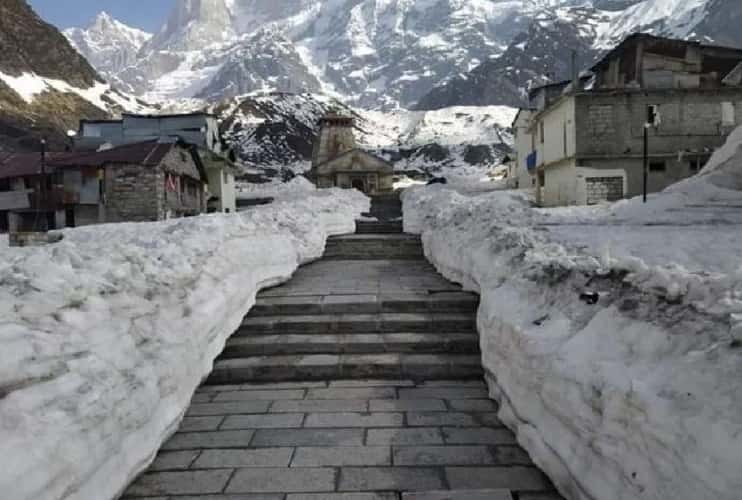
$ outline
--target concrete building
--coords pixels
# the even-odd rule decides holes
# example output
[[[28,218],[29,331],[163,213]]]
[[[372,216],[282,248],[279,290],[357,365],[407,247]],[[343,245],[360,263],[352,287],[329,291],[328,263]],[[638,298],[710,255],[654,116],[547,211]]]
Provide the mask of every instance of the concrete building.
[[[537,201],[544,206],[591,204],[639,195],[643,192],[644,152],[643,144],[644,128],[650,106],[659,111],[661,121],[649,131],[648,192],[656,192],[699,171],[735,126],[742,123],[742,50],[719,47],[638,34],[629,37],[593,67],[594,80],[586,87],[563,82],[533,91],[531,95],[531,109],[525,110],[516,119],[516,142],[519,166],[523,165],[533,173],[539,187],[536,191]]]
[[[151,115],[123,114],[121,120],[81,120],[75,144],[77,150],[94,150],[104,145],[117,146],[166,138],[174,138],[198,148],[200,157],[208,175],[210,196],[209,203],[209,212],[236,212],[236,187],[235,180],[238,170],[232,162],[228,160],[225,148],[221,141],[217,119],[214,115],[201,112],[183,114]]]
[[[356,147],[353,131],[353,118],[334,114],[329,114],[321,119],[319,136],[315,144],[313,152],[312,168],[310,172],[310,178],[321,188],[336,187],[347,188],[354,188],[371,195],[393,192],[393,166],[385,160],[362,150]]]
[[[206,211],[207,193],[207,174],[195,147],[171,140],[167,142],[154,140],[120,146],[102,151],[85,153],[73,152],[48,154],[42,166],[39,153],[9,155],[0,159],[0,231],[39,231],[110,222],[129,222],[152,221],[200,214]]]
[[[534,151],[535,147],[534,137],[530,131],[530,122],[533,112],[529,109],[520,109],[516,115],[512,125],[514,135],[516,155],[513,159],[514,164],[514,171],[508,175],[515,178],[514,187],[518,189],[530,190],[534,190],[536,184],[535,169],[535,165],[529,165],[528,161],[530,152]]]

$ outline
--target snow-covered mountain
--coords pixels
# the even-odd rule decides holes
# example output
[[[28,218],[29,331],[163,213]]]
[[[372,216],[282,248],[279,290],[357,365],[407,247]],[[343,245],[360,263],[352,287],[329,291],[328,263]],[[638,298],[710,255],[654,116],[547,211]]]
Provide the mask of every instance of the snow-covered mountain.
[[[37,149],[40,137],[46,139],[51,149],[63,149],[68,143],[66,130],[76,129],[81,118],[107,118],[122,110],[153,112],[154,108],[111,88],[89,63],[76,51],[58,30],[38,17],[25,0],[1,0],[0,5],[0,102],[0,149],[17,150]]]
[[[107,12],[101,12],[86,29],[72,28],[63,31],[63,33],[77,50],[89,61],[104,78],[117,83],[118,74],[136,62],[138,53],[144,44],[152,38],[151,34],[129,26],[114,19]]]
[[[513,140],[510,128],[515,112],[513,108],[502,106],[449,108],[430,112],[413,112],[404,110],[384,111],[369,111],[351,108],[333,98],[320,94],[293,94],[273,92],[239,96],[208,109],[220,118],[222,132],[226,141],[235,151],[247,171],[270,177],[285,171],[301,172],[309,168],[313,144],[317,135],[319,118],[332,109],[354,117],[355,125],[355,136],[359,146],[377,153],[393,162],[397,170],[410,171],[435,172],[442,168],[472,165],[494,167],[510,149]]]
[[[530,80],[546,77],[547,64],[554,63],[558,73],[569,63],[571,49],[579,49],[583,62],[609,48],[633,31],[641,30],[678,37],[694,37],[742,45],[742,35],[728,22],[742,11],[739,0],[178,0],[164,27],[148,41],[143,33],[132,43],[119,42],[125,29],[117,22],[96,22],[92,28],[68,33],[74,44],[101,72],[126,89],[155,101],[185,97],[223,98],[263,90],[321,92],[341,98],[349,104],[365,108],[388,109],[441,100],[440,94],[456,95],[476,92],[480,89],[439,89],[448,84],[461,87],[461,75],[479,78],[495,69],[512,72],[513,51],[525,40],[526,51],[517,59],[518,65],[531,60],[521,75],[504,81],[505,91],[492,93],[487,103],[512,102]],[[116,41],[109,44],[84,43],[88,39]],[[120,59],[109,55],[117,45],[122,53]],[[127,62],[111,69],[111,61]],[[435,87],[434,97],[424,97]]]

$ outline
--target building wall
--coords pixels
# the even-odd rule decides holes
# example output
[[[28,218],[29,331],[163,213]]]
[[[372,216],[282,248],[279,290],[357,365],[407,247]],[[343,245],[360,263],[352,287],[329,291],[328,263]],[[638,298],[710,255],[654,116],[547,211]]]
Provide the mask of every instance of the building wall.
[[[576,203],[577,173],[574,160],[565,160],[553,164],[548,168],[544,169],[544,185],[541,191],[541,198],[540,202],[541,206],[549,207],[558,206],[571,205]]]
[[[576,111],[577,133],[576,140],[578,157],[602,156],[607,157],[641,155],[643,151],[643,126],[646,120],[647,105],[658,105],[662,121],[657,129],[650,130],[650,154],[677,155],[681,151],[692,150],[715,149],[723,144],[729,132],[737,125],[742,124],[742,87],[710,90],[672,90],[637,92],[628,91],[583,93],[577,96]]]
[[[665,171],[650,170],[648,174],[648,193],[660,192],[672,184],[697,173],[695,168],[696,156],[686,156],[679,160],[677,156],[661,156],[655,155],[650,158],[650,167],[654,164],[663,163],[665,167]],[[616,170],[625,172],[627,180],[626,197],[640,196],[643,192],[643,176],[644,164],[642,157],[631,158],[597,159],[581,161],[579,165],[596,170],[616,171]],[[703,165],[709,156],[700,156]]]
[[[355,141],[352,126],[348,126],[323,124],[319,134],[316,147],[313,153],[313,164],[318,165],[327,161],[355,148]]]
[[[128,165],[110,165],[105,170],[105,222],[139,222],[160,220],[164,218],[164,214],[161,191],[164,184],[164,172],[156,167],[143,167],[137,164]]]
[[[105,170],[105,191],[106,195],[105,218],[106,222],[134,222],[159,220],[186,215],[191,215],[206,212],[204,186],[197,168],[189,151],[175,146],[162,160],[158,166],[143,166],[138,164],[124,165],[108,165]],[[192,195],[186,190],[186,194],[181,194],[181,178],[193,184]],[[166,184],[168,174],[176,181],[176,191],[168,191]]]
[[[228,171],[218,167],[207,168],[208,183],[210,193],[219,198],[217,209],[221,212],[236,212],[236,188],[234,176]]]
[[[527,165],[527,159],[529,154],[533,151],[534,143],[534,138],[529,129],[529,125],[531,114],[528,110],[521,110],[519,118],[514,127],[515,131],[515,138],[516,160],[515,172],[519,189],[532,189],[534,186],[534,177],[528,172]]]
[[[74,219],[75,227],[78,227],[97,224],[104,221],[103,217],[102,208],[97,205],[74,205]]]
[[[206,204],[205,185],[201,179],[200,173],[189,151],[185,148],[175,147],[161,161],[159,167],[163,173],[163,179],[158,188],[158,195],[161,201],[162,218],[176,217],[206,212]],[[179,178],[180,197],[176,193],[170,192],[166,193],[165,175],[175,176]],[[183,184],[192,189],[182,189]]]
[[[576,137],[575,102],[573,97],[564,97],[555,103],[553,107],[540,114],[536,115],[531,123],[530,132],[534,138],[535,149],[537,153],[537,165],[541,166],[563,161],[564,159],[574,157],[576,150]]]

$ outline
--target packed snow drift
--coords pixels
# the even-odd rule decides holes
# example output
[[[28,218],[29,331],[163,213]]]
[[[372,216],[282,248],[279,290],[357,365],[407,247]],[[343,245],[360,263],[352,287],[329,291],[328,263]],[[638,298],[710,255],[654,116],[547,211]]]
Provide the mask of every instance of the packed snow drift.
[[[258,290],[287,280],[300,264],[322,256],[327,235],[354,232],[356,216],[368,209],[368,199],[354,190],[302,190],[300,195],[239,214],[213,215],[154,223],[101,225],[65,231],[62,243],[42,248],[8,248],[7,237],[0,239],[0,477],[0,498],[16,500],[108,500],[116,497],[136,475],[148,466],[162,442],[175,431],[197,386],[211,370],[213,361],[252,305]]]
[[[700,174],[651,197],[645,206],[639,198],[595,207],[535,209],[526,194],[517,191],[471,192],[451,185],[414,188],[404,194],[405,230],[422,234],[426,255],[444,275],[482,294],[478,322],[484,362],[491,393],[501,404],[500,417],[516,432],[519,440],[567,498],[575,500],[738,500],[742,486],[742,270],[742,134],[739,128]]]

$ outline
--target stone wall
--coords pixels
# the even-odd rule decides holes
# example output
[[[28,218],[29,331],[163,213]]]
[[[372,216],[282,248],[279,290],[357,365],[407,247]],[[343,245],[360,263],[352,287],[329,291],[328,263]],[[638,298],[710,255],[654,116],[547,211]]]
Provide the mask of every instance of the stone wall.
[[[587,200],[588,204],[592,204],[604,201],[617,201],[623,199],[624,195],[624,182],[622,177],[586,177]]]
[[[164,216],[161,198],[159,191],[164,191],[164,173],[157,167],[146,167],[136,164],[127,165],[110,165],[105,169],[106,217],[106,222],[139,222],[161,220]]]
[[[735,125],[742,124],[742,88],[724,88],[726,89],[700,90],[626,91],[582,93],[576,96],[575,118],[577,125],[576,145],[578,157],[622,155],[622,156],[641,155],[643,151],[643,126],[646,120],[648,105],[658,105],[662,121],[658,128],[650,130],[650,152],[654,154],[676,154],[680,151],[720,147],[725,141],[725,137]],[[733,108],[734,123],[724,123],[722,109],[723,103]]]

